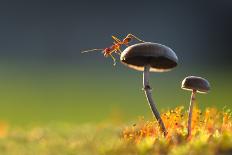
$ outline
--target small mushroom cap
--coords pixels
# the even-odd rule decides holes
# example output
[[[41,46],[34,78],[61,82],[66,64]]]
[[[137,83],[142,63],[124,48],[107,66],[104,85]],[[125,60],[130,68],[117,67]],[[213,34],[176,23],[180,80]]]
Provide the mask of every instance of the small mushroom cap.
[[[161,72],[168,71],[177,66],[178,59],[174,51],[168,47],[164,45],[156,43],[147,42],[145,43],[141,43],[135,44],[126,48],[122,53],[120,58],[121,62],[130,68],[140,71],[144,71],[144,66],[149,65],[150,65],[150,71],[155,72]]]
[[[182,84],[181,88],[187,90],[195,90],[200,93],[206,93],[210,90],[210,86],[209,82],[205,79],[201,77],[193,76],[189,76],[185,78],[182,82]]]

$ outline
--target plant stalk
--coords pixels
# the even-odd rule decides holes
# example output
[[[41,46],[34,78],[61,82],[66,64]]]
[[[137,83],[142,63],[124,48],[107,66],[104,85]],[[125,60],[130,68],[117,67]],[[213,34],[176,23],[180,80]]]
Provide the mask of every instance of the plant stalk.
[[[195,100],[196,90],[193,90],[191,94],[190,104],[189,107],[188,122],[188,137],[192,136],[191,135],[192,127],[192,116],[194,104]]]
[[[167,135],[167,131],[165,127],[161,117],[156,107],[154,100],[152,98],[152,94],[151,92],[152,90],[149,84],[149,74],[150,66],[148,65],[144,67],[143,78],[143,89],[145,93],[147,100],[152,111],[159,124],[161,129],[164,134],[165,137]]]

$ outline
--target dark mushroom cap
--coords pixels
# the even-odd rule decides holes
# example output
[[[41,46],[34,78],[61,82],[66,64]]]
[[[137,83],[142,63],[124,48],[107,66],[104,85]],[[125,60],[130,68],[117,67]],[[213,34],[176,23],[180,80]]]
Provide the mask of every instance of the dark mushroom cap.
[[[157,72],[161,72],[168,71],[177,66],[178,59],[176,55],[173,50],[166,46],[157,43],[145,42],[147,43],[143,43],[135,44],[126,48],[122,53],[120,59],[122,63],[131,68],[136,70],[143,71],[144,71],[144,66],[149,65],[151,66],[150,71]]]
[[[181,88],[187,90],[195,90],[200,93],[206,93],[210,90],[210,86],[209,82],[205,79],[201,77],[191,76],[186,77],[182,82],[182,84]]]

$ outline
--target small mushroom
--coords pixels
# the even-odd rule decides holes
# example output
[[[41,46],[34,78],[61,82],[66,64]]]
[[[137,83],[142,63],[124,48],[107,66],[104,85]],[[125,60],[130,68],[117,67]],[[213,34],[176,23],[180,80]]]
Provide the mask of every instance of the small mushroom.
[[[161,129],[165,136],[167,135],[167,131],[161,118],[156,106],[155,102],[153,101],[151,92],[152,90],[149,84],[149,71],[154,72],[163,72],[168,71],[177,66],[178,59],[176,55],[173,51],[173,50],[166,46],[157,43],[145,42],[147,43],[143,43],[135,44],[126,48],[122,53],[120,58],[121,62],[130,68],[140,71],[143,71],[143,89],[145,93],[147,100],[154,115],[158,121],[159,125],[160,125]]]
[[[210,90],[210,86],[209,82],[205,79],[201,77],[193,76],[189,76],[185,78],[182,82],[182,84],[181,88],[187,90],[192,91],[190,102],[189,108],[188,121],[188,137],[192,136],[191,135],[191,128],[192,118],[192,114],[195,98],[195,96],[197,92],[200,93],[206,93]]]

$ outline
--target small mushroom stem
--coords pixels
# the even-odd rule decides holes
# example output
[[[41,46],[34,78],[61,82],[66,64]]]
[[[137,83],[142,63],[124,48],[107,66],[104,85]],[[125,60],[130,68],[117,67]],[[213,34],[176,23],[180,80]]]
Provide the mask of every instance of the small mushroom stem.
[[[152,90],[149,84],[149,74],[150,66],[148,65],[144,67],[143,78],[143,89],[145,93],[147,100],[151,109],[159,124],[163,133],[164,133],[164,137],[165,136],[167,135],[167,131],[165,127],[161,117],[156,107],[155,103],[152,98],[152,94],[151,92]]]
[[[192,90],[190,102],[189,108],[188,121],[188,137],[192,136],[191,135],[192,127],[191,128],[192,122],[192,114],[195,100],[196,90]]]

